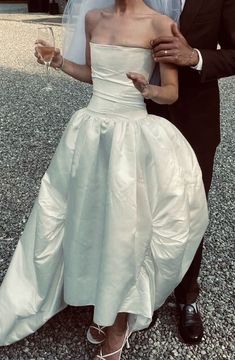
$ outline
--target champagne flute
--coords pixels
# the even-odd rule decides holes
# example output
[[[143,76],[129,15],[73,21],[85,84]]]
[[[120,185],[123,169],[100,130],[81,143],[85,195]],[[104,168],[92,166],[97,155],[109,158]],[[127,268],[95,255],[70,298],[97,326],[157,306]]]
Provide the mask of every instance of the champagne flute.
[[[52,28],[47,26],[43,26],[38,28],[37,45],[37,50],[41,57],[41,58],[46,66],[47,79],[47,83],[46,87],[41,90],[49,91],[53,89],[49,81],[49,68],[55,52],[55,40],[53,30]]]

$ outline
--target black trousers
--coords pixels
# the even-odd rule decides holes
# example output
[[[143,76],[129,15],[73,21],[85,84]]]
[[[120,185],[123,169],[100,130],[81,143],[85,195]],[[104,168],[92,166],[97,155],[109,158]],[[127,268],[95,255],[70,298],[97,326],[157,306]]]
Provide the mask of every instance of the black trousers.
[[[196,301],[199,294],[200,289],[197,280],[200,270],[203,248],[203,238],[199,246],[192,262],[187,272],[181,282],[174,291],[177,303],[186,304],[192,303]],[[204,161],[199,154],[195,151],[200,166],[202,171],[203,181],[206,195],[208,199],[208,194],[210,187],[212,179],[213,171],[213,165],[215,152],[210,154],[211,158]],[[210,166],[207,166],[209,162]]]
[[[194,150],[201,168],[205,190],[207,197],[210,187],[212,178],[214,157],[216,149],[215,147],[209,151],[199,151],[197,145],[197,139],[190,139],[184,131],[176,123],[172,121],[166,107],[162,106],[156,108],[156,104],[150,101],[146,101],[148,113],[164,117],[174,123],[175,126],[179,128]],[[200,291],[197,279],[200,271],[201,261],[202,257],[203,243],[203,238],[192,261],[192,262],[187,272],[181,282],[176,288],[174,292],[175,293],[176,301],[183,304],[192,303],[196,301]]]

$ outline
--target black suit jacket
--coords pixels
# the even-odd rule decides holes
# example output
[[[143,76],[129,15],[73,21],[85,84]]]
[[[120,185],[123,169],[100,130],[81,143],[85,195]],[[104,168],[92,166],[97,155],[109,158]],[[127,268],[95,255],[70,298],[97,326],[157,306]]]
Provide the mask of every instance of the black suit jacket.
[[[219,118],[220,114],[218,82],[218,78],[229,76],[235,74],[235,0],[186,0],[185,6],[180,18],[180,27],[181,31],[191,46],[200,50],[203,60],[203,67],[201,72],[188,68],[179,68],[179,98],[177,102],[170,106],[162,106],[150,101],[147,102],[148,112],[168,118],[171,122],[177,126],[192,146],[196,154],[203,173],[203,177],[206,190],[207,192],[210,186],[213,167],[213,161],[216,148],[220,140],[220,125]],[[218,44],[220,44],[221,49],[217,49]]]

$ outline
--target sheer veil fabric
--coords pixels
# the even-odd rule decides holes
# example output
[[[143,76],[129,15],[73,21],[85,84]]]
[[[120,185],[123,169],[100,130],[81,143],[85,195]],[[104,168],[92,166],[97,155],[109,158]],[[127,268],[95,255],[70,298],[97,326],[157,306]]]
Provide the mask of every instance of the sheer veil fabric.
[[[85,26],[85,16],[87,12],[93,9],[99,9],[112,6],[115,4],[115,0],[69,0],[67,4],[64,12],[63,21],[64,32],[63,49],[63,54],[65,58],[76,63],[81,64],[85,64],[85,49],[86,45]],[[168,16],[174,20],[174,21],[178,22],[181,10],[180,0],[144,0],[145,4],[157,11]]]

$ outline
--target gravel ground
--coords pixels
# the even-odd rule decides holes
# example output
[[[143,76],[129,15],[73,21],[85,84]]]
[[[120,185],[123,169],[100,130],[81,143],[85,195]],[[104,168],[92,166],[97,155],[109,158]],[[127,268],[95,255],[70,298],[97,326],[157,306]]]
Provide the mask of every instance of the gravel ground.
[[[0,171],[0,189],[1,207],[0,230],[0,278],[4,276],[14,249],[21,233],[39,188],[40,180],[45,171],[68,120],[74,111],[86,105],[90,96],[90,87],[79,83],[59,72],[53,71],[51,77],[54,90],[49,96],[41,91],[45,83],[45,69],[36,63],[33,56],[33,48],[37,33],[37,25],[44,23],[51,23],[54,29],[58,46],[61,41],[60,17],[48,16],[44,14],[24,14],[6,15],[0,14],[0,35],[2,49],[0,53]],[[131,350],[125,350],[122,358],[127,360],[146,359],[171,360],[175,359],[184,360],[210,360],[235,359],[234,333],[235,315],[233,306],[234,272],[233,244],[234,240],[234,162],[232,158],[235,146],[234,139],[235,77],[220,81],[221,89],[222,141],[217,151],[214,176],[209,200],[210,214],[210,225],[207,232],[200,280],[201,286],[200,306],[205,326],[205,334],[200,345],[188,346],[179,341],[176,327],[177,313],[173,297],[169,298],[164,306],[157,312],[155,325],[149,330],[131,335]],[[85,333],[91,319],[91,311],[90,307],[82,308],[69,307],[52,319],[34,334],[13,345],[0,348],[0,359],[9,360],[81,360],[90,359],[94,350],[85,339]]]

